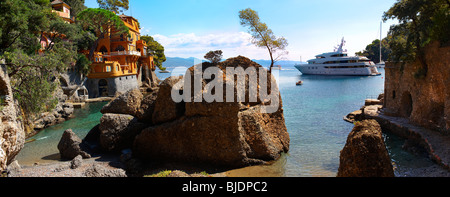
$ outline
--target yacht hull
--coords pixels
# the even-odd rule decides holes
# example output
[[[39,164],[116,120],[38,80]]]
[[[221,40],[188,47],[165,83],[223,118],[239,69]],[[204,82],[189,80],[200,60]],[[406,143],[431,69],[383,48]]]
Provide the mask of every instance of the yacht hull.
[[[343,66],[339,65],[326,65],[328,66],[321,65],[317,65],[304,64],[300,65],[295,65],[295,69],[296,67],[302,74],[307,75],[331,75],[354,76],[370,76],[381,75],[378,71],[375,66],[355,65],[347,65]]]

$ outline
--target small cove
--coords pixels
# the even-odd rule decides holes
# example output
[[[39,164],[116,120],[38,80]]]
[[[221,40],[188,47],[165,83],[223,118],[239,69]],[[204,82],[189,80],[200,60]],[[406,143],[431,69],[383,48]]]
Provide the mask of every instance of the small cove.
[[[42,164],[56,162],[60,160],[59,152],[57,148],[57,145],[63,133],[67,129],[71,129],[82,139],[86,136],[89,131],[100,122],[102,115],[100,112],[101,108],[108,102],[98,102],[96,103],[86,103],[85,107],[80,109],[75,109],[72,118],[60,124],[49,127],[41,131],[37,134],[27,140],[35,139],[35,141],[25,144],[24,148],[20,152],[16,158],[21,165],[32,165],[36,163]]]
[[[342,118],[348,113],[360,108],[364,103],[364,98],[376,96],[384,90],[384,69],[380,69],[383,75],[366,77],[332,76],[311,76],[303,75],[293,67],[286,67],[279,71],[278,83],[282,98],[286,126],[290,136],[290,151],[282,156],[279,160],[270,165],[260,166],[254,166],[233,170],[226,172],[228,176],[248,176],[252,177],[263,176],[311,177],[322,176],[332,177],[336,175],[339,164],[339,154],[344,145],[348,134],[354,125],[346,122]],[[24,148],[16,158],[21,165],[29,166],[35,163],[43,164],[59,161],[59,153],[57,146],[64,130],[71,128],[80,138],[84,138],[91,128],[98,124],[102,115],[99,111],[107,102],[87,103],[83,109],[75,109],[73,118],[61,124],[46,128],[31,138],[36,140],[26,144]],[[419,168],[428,166],[433,163],[427,159],[415,156],[401,149],[404,140],[385,134],[386,143],[392,159],[395,163],[396,173],[407,171],[411,168]],[[162,81],[173,73],[156,73]],[[301,87],[294,84],[299,80],[305,81]],[[174,76],[184,72],[174,72]],[[173,71],[174,67],[167,69]]]

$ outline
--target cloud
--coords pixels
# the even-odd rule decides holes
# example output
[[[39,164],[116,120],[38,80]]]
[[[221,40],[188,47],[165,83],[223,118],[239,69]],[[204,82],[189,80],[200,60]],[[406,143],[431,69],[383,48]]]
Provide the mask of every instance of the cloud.
[[[234,57],[240,55],[248,57],[252,59],[269,59],[268,54],[266,50],[254,46],[251,42],[251,35],[245,32],[222,32],[224,33],[212,34],[198,35],[194,33],[183,33],[171,35],[168,36],[159,34],[153,35],[153,38],[162,44],[165,48],[165,54],[169,57],[194,57],[202,59],[207,52],[211,50],[222,50],[223,52],[224,58]]]
[[[141,27],[140,30],[141,33],[145,32],[146,33],[150,33],[151,28]]]

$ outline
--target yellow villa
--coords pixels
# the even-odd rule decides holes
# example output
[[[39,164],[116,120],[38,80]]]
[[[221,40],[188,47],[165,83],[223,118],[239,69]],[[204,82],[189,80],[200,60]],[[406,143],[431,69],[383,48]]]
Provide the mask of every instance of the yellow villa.
[[[115,36],[115,34],[108,34],[101,38],[94,53],[94,58],[90,67],[90,71],[85,82],[81,82],[79,78],[76,83],[83,83],[88,92],[90,98],[109,96],[113,96],[119,93],[124,93],[131,89],[138,88],[140,83],[149,75],[148,73],[155,70],[155,66],[153,60],[153,56],[147,53],[147,43],[139,38],[141,38],[138,20],[130,16],[120,15],[121,20],[130,29],[127,33]],[[71,6],[60,0],[55,0],[51,2],[53,12],[63,19],[68,23],[74,23],[75,18],[70,14]],[[43,53],[45,48],[52,43],[51,39],[54,34],[51,32],[47,33],[45,31],[41,36],[41,48],[38,53]],[[68,70],[67,76],[63,75],[64,81],[64,85],[69,86],[70,78],[76,78],[77,72],[74,71],[75,67]],[[86,55],[90,52],[87,51],[81,51]],[[110,33],[116,31],[113,29],[109,29]]]
[[[86,86],[89,91],[89,97],[113,96],[118,92],[123,93],[131,89],[137,88],[142,78],[142,73],[148,71],[154,71],[155,67],[152,55],[148,55],[147,50],[147,45],[145,41],[140,39],[140,33],[138,20],[130,16],[120,15],[120,17],[129,30],[128,34],[122,34],[115,37],[107,35],[100,40],[94,54],[94,61],[91,65],[91,69]],[[111,29],[110,32],[115,30]]]

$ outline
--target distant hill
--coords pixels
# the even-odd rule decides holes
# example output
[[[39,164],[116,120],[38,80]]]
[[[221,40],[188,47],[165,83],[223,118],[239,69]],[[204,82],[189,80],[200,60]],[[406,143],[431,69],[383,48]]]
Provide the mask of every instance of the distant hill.
[[[198,62],[202,61],[204,62],[207,60],[201,60],[197,58],[192,57],[188,58],[172,57],[166,57],[166,61],[164,62],[163,63],[163,67],[179,67],[183,66],[186,67],[190,67],[194,65],[194,62]]]
[[[299,64],[302,62],[298,61],[284,60],[280,60],[282,61],[278,61],[273,65],[281,65],[283,67],[291,67],[295,65],[295,64]],[[264,67],[268,67],[270,66],[271,62],[270,60],[258,60],[252,59],[252,61],[256,62],[262,66]]]
[[[206,60],[202,60],[197,58],[191,57],[187,58],[173,57],[166,57],[166,61],[163,63],[163,67],[177,67],[179,66],[190,67],[194,64],[194,60],[195,62],[199,62],[201,61],[206,62]],[[280,65],[283,67],[291,67],[295,65],[300,63],[300,61],[283,60],[281,61],[275,62],[275,65]],[[252,61],[254,61],[261,65],[261,66],[266,67],[270,66],[271,62],[270,60],[258,60],[252,59]]]

